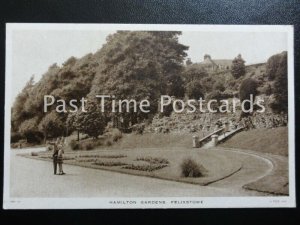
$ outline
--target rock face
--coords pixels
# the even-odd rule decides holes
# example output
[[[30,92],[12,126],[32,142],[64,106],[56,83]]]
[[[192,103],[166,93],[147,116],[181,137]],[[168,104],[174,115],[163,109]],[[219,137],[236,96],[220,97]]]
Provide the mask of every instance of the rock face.
[[[227,121],[231,121],[231,123],[235,123],[237,120],[235,114],[211,113],[195,113],[191,114],[185,113],[172,113],[170,117],[160,117],[157,114],[153,119],[152,123],[146,127],[144,132],[165,133],[171,132],[174,133],[192,133],[201,131],[204,133],[208,133],[213,131],[218,128]]]
[[[161,117],[158,115],[154,116],[152,123],[145,127],[144,132],[147,133],[188,133],[201,132],[205,135],[212,132],[221,127],[227,122],[229,123],[230,129],[234,129],[240,126],[244,126],[249,129],[264,128],[271,128],[283,126],[287,126],[288,122],[287,114],[275,114],[270,112],[262,113],[258,113],[256,112],[247,118],[239,119],[239,113],[197,113],[189,114],[185,112],[181,113],[173,113],[168,117]]]

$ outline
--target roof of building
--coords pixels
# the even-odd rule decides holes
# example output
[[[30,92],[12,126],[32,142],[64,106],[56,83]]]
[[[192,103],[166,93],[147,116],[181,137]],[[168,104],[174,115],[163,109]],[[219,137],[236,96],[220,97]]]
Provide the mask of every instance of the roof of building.
[[[201,64],[204,65],[202,64],[211,65],[209,64],[217,65],[221,65],[228,66],[232,64],[232,60],[228,59],[213,59],[207,58],[203,61],[199,63]]]
[[[232,60],[226,59],[213,59],[214,63],[215,63],[219,65],[231,65],[232,64]]]

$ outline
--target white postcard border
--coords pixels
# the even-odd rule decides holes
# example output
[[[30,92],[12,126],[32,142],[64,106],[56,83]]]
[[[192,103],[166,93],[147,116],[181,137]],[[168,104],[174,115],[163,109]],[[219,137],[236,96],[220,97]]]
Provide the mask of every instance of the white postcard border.
[[[294,30],[292,25],[181,25],[159,24],[52,24],[30,23],[8,23],[6,26],[6,52],[5,85],[5,109],[4,164],[4,176],[3,209],[72,209],[113,208],[246,208],[253,207],[257,208],[274,207],[296,207],[295,190],[295,126],[294,121],[295,117],[294,94]],[[37,198],[10,198],[10,129],[11,111],[12,77],[12,32],[16,30],[34,30],[137,30],[184,31],[231,32],[286,32],[288,36],[288,111],[289,120],[288,123],[289,135],[289,196],[255,197],[185,197],[137,198]],[[142,201],[165,201],[165,204],[142,204]],[[135,204],[126,203],[134,200]],[[188,204],[189,201],[197,202]],[[174,201],[178,201],[175,205]]]

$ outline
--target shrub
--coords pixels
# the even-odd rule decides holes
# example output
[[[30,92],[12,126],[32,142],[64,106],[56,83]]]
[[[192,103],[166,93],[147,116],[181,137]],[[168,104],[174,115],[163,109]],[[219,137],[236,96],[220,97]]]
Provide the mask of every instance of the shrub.
[[[224,90],[222,94],[221,92],[222,99],[226,99],[234,97],[234,93],[232,91],[226,90],[225,91]]]
[[[94,144],[95,148],[97,146],[102,146],[103,144],[103,140],[98,140],[100,139],[96,140],[95,140]]]
[[[111,155],[107,155],[91,154],[87,154],[83,155],[79,155],[78,158],[123,158],[127,157],[127,155],[119,154]]]
[[[15,143],[22,139],[23,137],[20,133],[14,132],[12,132],[11,135],[11,143]]]
[[[167,165],[165,164],[155,164],[145,165],[141,165],[129,164],[131,165],[127,165],[121,168],[126,169],[127,169],[143,171],[151,172],[157,170],[161,169],[165,167],[167,167]]]
[[[69,144],[70,148],[73,150],[78,150],[79,148],[79,143],[75,140],[71,140]]]
[[[36,152],[31,152],[31,156],[38,156],[38,153]]]
[[[100,166],[106,166],[110,167],[115,166],[123,166],[128,164],[122,162],[116,161],[95,161],[97,162],[93,163],[92,164]]]
[[[183,177],[200,177],[204,175],[205,170],[203,166],[198,164],[193,160],[189,158],[185,159],[184,159],[181,165],[181,173]]]
[[[224,85],[222,81],[218,81],[214,83],[213,88],[214,90],[218,90],[222,92],[226,90],[225,89]]]
[[[94,162],[97,160],[93,158],[82,159],[78,158],[80,159],[76,158],[76,161],[79,162]]]
[[[106,140],[105,143],[106,146],[111,146],[112,145],[112,141],[110,140]]]
[[[90,150],[94,149],[94,144],[89,142],[85,142],[87,143],[83,143],[80,145],[80,149],[85,150]]]
[[[111,135],[112,135],[112,139],[115,143],[116,142],[120,139],[122,138],[122,132],[118,129],[116,128],[112,130]]]
[[[122,133],[119,129],[115,128],[108,128],[106,134],[107,136],[111,138],[113,142],[117,142],[118,140],[122,138]]]
[[[265,94],[269,96],[271,95],[273,91],[272,92],[272,88],[270,84],[268,84],[264,86],[259,89],[260,94]]]
[[[155,164],[169,164],[169,161],[167,159],[158,157],[138,157],[137,156],[136,161],[144,161]]]
[[[136,134],[143,134],[145,127],[145,123],[140,123],[142,124],[136,124],[132,126],[132,131]]]
[[[19,143],[12,143],[11,146],[11,148],[19,148]]]
[[[186,92],[186,93],[189,98],[197,99],[205,97],[204,96],[204,90],[203,92],[204,88],[203,89],[202,85],[200,81],[192,81],[188,83],[187,84],[185,88]]]
[[[212,91],[214,82],[215,82],[213,78],[212,80],[212,77],[206,77],[202,79],[201,82],[203,88],[206,93],[210,92]]]
[[[127,157],[127,155],[119,154],[115,155],[101,155],[98,157],[103,158],[123,158]]]

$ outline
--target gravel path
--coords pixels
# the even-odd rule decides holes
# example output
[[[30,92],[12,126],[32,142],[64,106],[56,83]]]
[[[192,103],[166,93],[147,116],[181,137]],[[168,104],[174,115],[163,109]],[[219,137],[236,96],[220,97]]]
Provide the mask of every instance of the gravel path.
[[[218,181],[209,185],[212,187],[230,188],[240,193],[250,193],[254,195],[257,192],[250,192],[242,188],[245,184],[256,181],[265,176],[271,173],[273,169],[273,163],[267,158],[262,156],[258,153],[255,153],[243,150],[239,151],[234,149],[218,147],[213,151],[218,151],[223,152],[221,151],[231,152],[237,155],[239,160],[241,161],[242,165],[242,169],[228,178]],[[260,193],[266,195],[266,194]]]
[[[238,153],[240,157],[247,166],[237,173],[230,177],[207,186],[202,186],[163,180],[152,178],[136,176],[107,171],[92,169],[69,165],[64,165],[64,170],[67,174],[63,176],[53,175],[52,163],[23,157],[16,155],[22,153],[41,150],[43,149],[27,149],[25,150],[11,150],[10,192],[10,197],[173,197],[177,196],[184,197],[206,197],[229,196],[235,196],[264,195],[261,193],[242,189],[242,186],[245,182],[252,181],[266,174],[270,170],[270,166],[264,159],[246,154]]]

